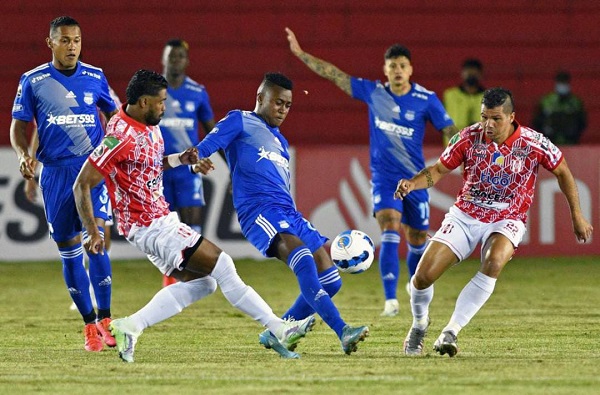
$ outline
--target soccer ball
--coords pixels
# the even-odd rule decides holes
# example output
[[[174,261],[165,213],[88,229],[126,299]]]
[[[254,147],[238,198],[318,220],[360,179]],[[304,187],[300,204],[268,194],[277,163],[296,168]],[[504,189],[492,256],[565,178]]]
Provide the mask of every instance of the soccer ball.
[[[374,257],[374,244],[370,237],[362,231],[356,230],[347,230],[336,236],[331,245],[331,256],[334,263],[340,271],[355,274],[360,273],[368,269],[372,264]]]

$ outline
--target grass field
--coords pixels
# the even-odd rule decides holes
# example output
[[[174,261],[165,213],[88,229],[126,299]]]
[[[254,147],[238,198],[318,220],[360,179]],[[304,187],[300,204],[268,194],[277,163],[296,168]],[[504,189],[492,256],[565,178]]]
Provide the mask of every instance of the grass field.
[[[376,265],[361,275],[343,275],[344,285],[335,300],[346,322],[370,325],[371,335],[355,355],[345,356],[334,333],[319,318],[314,329],[299,345],[301,360],[281,360],[275,353],[259,346],[257,336],[262,327],[228,304],[220,292],[197,303],[175,317],[146,330],[136,349],[136,363],[127,364],[120,361],[115,350],[106,348],[102,353],[88,353],[83,350],[82,323],[78,314],[68,310],[70,300],[64,286],[59,262],[25,263],[0,263],[0,314],[2,333],[0,337],[0,394],[50,393],[177,394],[280,394],[378,394],[395,393],[420,394],[600,394],[600,257],[578,258],[525,259],[517,257],[507,266],[490,301],[459,336],[460,353],[454,358],[441,357],[431,351],[432,344],[451,314],[457,294],[477,270],[476,262],[468,261],[452,269],[437,283],[431,310],[432,325],[425,344],[427,356],[414,358],[404,357],[401,345],[411,322],[407,295],[400,286],[401,314],[394,318],[380,318],[383,301]],[[147,302],[160,286],[160,274],[148,263],[115,261],[113,265],[113,316],[118,317],[132,313]],[[277,314],[283,313],[298,293],[295,281],[288,268],[276,261],[238,261],[240,275],[269,302]]]

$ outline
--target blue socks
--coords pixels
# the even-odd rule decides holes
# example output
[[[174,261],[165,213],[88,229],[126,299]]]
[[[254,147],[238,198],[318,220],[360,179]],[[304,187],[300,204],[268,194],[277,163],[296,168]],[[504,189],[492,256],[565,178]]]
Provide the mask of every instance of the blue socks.
[[[59,248],[59,252],[63,265],[63,276],[67,287],[73,301],[86,322],[91,320],[91,313],[93,313],[93,320],[95,321],[96,315],[93,308],[89,290],[90,282],[83,263],[83,248],[81,242],[73,246]]]
[[[415,273],[419,262],[424,252],[428,242],[426,242],[420,245],[414,245],[407,243],[408,248],[407,261],[407,265],[409,273],[408,277],[409,281]]]
[[[342,285],[342,281],[339,273],[336,267],[334,266],[318,274],[319,281],[323,288],[331,298],[339,291]],[[284,319],[291,318],[298,320],[304,319],[315,312],[315,311],[306,301],[301,293],[294,303],[283,316]]]
[[[89,261],[89,278],[95,293],[96,300],[99,312],[105,310],[110,310],[111,302],[112,278],[110,259],[108,253],[104,249],[104,255],[100,254],[94,254],[88,253]],[[98,228],[102,236],[104,236],[104,229],[101,227]],[[105,318],[107,317],[99,317],[99,319]]]
[[[399,274],[399,262],[398,249],[400,241],[400,234],[394,231],[387,230],[382,233],[381,240],[381,245],[379,257],[379,267],[386,300],[391,299],[396,299],[396,292]]]
[[[300,287],[301,293],[306,301],[336,333],[341,339],[343,328],[346,324],[341,317],[331,298],[321,285],[317,273],[315,261],[309,249],[305,246],[300,246],[295,249],[289,254],[287,264],[292,270],[296,276]]]

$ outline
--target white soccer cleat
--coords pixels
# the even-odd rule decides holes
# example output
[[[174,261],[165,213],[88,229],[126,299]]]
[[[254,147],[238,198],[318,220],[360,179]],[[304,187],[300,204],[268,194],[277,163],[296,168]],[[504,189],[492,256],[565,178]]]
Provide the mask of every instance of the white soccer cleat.
[[[380,316],[387,317],[391,317],[396,316],[399,312],[399,303],[397,299],[389,299],[384,302],[386,303],[385,304],[384,309]]]

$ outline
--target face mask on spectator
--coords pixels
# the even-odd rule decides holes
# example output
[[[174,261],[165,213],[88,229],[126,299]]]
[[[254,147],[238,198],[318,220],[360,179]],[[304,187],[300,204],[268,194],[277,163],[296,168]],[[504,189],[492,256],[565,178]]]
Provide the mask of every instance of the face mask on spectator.
[[[566,83],[556,83],[555,88],[556,93],[562,96],[565,96],[569,94],[570,92],[570,85]]]

